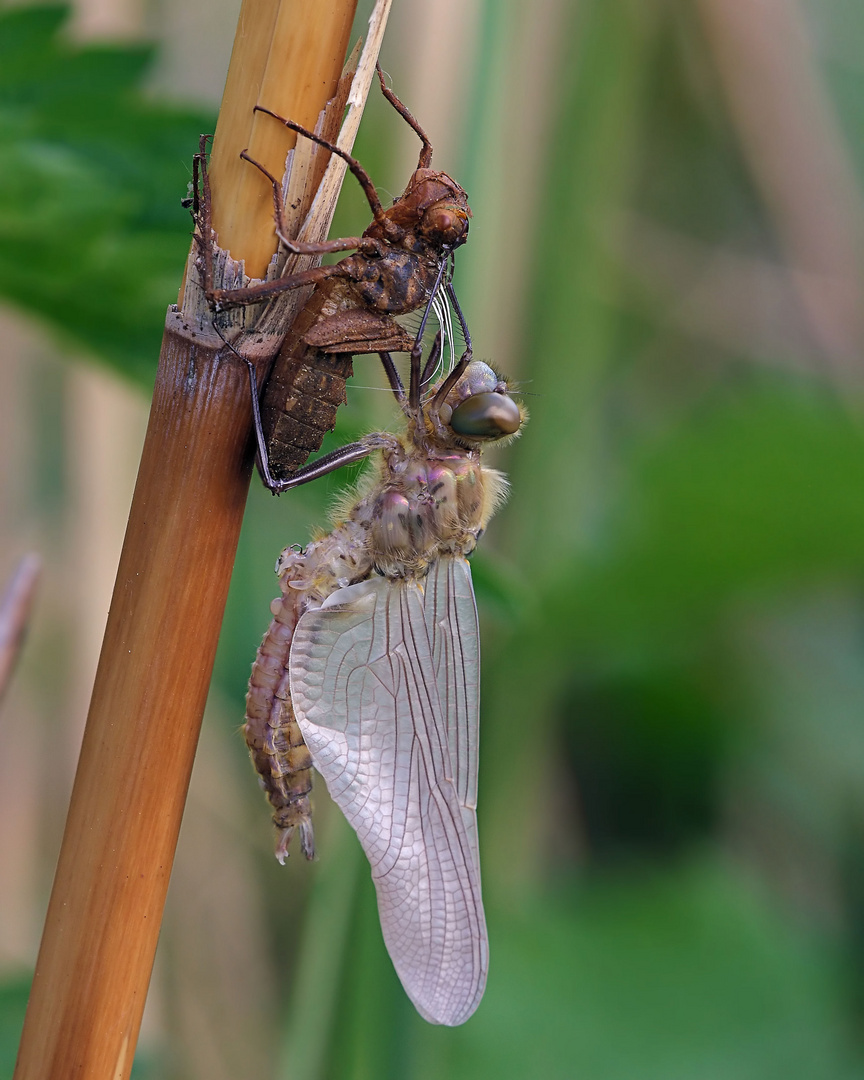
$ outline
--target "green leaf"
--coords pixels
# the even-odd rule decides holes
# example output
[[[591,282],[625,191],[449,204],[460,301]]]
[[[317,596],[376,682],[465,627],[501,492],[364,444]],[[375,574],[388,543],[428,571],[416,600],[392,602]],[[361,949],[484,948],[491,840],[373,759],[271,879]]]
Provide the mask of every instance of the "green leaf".
[[[0,295],[45,321],[76,345],[96,354],[126,375],[146,384],[153,378],[167,305],[176,299],[190,241],[191,223],[179,200],[185,195],[200,132],[212,129],[212,116],[151,101],[140,87],[153,56],[149,47],[81,46],[64,41],[61,30],[68,8],[51,6],[0,9],[0,152],[5,164],[0,179]]]

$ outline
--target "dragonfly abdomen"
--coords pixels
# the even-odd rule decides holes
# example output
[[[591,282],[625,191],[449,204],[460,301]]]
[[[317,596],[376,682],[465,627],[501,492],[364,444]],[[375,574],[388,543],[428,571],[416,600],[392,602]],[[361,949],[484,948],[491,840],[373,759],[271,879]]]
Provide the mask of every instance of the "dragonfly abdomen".
[[[325,434],[334,428],[338,409],[346,400],[346,381],[353,374],[352,353],[327,354],[306,346],[291,365],[283,366],[278,391],[281,407],[268,431],[268,445],[271,471],[278,479],[289,476],[305,463],[310,454],[320,449]]]
[[[312,785],[311,767],[312,761],[296,720],[290,696],[288,662],[297,612],[290,596],[275,599],[272,606],[274,618],[258,650],[253,666],[247,695],[244,734],[254,766],[273,810],[273,821],[279,831],[276,854],[280,862],[284,862],[295,828],[299,828],[302,852],[309,860],[315,855],[309,796]]]
[[[354,282],[332,279],[319,286],[298,315],[283,343],[264,391],[261,410],[271,473],[277,480],[289,477],[321,446],[325,435],[334,428],[339,407],[346,403],[346,381],[353,375],[352,356],[369,352],[410,350],[414,340],[388,315],[363,308]]]

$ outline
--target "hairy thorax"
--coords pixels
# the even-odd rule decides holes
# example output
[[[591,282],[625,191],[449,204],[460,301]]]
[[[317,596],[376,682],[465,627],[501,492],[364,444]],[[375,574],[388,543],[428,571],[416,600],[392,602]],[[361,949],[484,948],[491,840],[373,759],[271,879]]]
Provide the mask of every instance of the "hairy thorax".
[[[484,472],[479,463],[479,455],[467,452],[437,457],[408,457],[390,463],[390,477],[369,508],[368,536],[371,549],[375,554],[375,569],[386,576],[407,576],[424,573],[430,562],[445,554],[470,554],[482,529],[485,498]]]
[[[431,563],[444,555],[469,555],[503,494],[505,482],[498,472],[481,467],[477,451],[411,453],[402,440],[394,439],[392,447],[383,453],[378,475],[361,498],[329,534],[315,541],[302,553],[287,549],[282,555],[278,572],[286,587],[306,594],[306,602],[320,602],[334,591],[376,573],[390,578],[424,577]]]

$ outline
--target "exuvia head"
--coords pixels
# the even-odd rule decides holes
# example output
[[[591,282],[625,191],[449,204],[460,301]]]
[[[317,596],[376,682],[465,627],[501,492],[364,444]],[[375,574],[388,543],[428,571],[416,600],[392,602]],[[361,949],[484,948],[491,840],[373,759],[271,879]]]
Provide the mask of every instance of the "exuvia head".
[[[453,250],[466,242],[469,229],[470,210],[466,205],[460,205],[451,198],[445,198],[434,203],[424,212],[417,229],[432,246]]]
[[[403,194],[384,212],[389,229],[399,229],[407,243],[409,237],[437,248],[453,249],[464,243],[467,238],[471,213],[465,191],[448,174],[421,167],[414,172]],[[372,225],[366,234],[376,233],[376,224]]]

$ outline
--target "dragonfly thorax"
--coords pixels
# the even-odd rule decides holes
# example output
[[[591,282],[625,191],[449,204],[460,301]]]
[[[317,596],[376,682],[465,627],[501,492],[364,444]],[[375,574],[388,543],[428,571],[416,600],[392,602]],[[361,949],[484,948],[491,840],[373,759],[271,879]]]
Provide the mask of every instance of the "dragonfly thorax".
[[[489,515],[489,486],[496,488],[496,474],[482,468],[476,454],[464,451],[441,458],[415,453],[400,461],[395,453],[384,466],[389,474],[370,509],[369,542],[376,569],[389,578],[423,575],[431,562],[446,554],[468,555],[472,551]]]
[[[438,263],[435,259],[423,258],[412,251],[401,251],[394,248],[389,250],[387,260],[354,257],[342,261],[347,273],[352,274],[351,287],[354,294],[367,308],[392,314],[401,314],[413,311],[422,306],[427,300],[438,272]]]
[[[438,402],[436,389],[416,413],[406,406],[407,430],[402,436],[381,433],[375,436],[380,453],[377,470],[337,507],[332,532],[313,542],[301,556],[286,550],[276,569],[288,589],[306,594],[306,603],[320,603],[336,590],[378,574],[391,579],[423,579],[437,559],[470,555],[488,522],[506,495],[507,481],[499,472],[481,466],[482,447],[517,434],[525,413],[508,394],[505,381],[487,364],[474,360]]]

